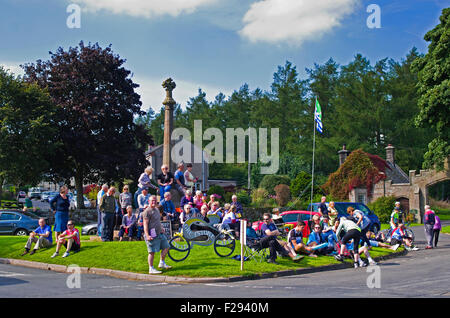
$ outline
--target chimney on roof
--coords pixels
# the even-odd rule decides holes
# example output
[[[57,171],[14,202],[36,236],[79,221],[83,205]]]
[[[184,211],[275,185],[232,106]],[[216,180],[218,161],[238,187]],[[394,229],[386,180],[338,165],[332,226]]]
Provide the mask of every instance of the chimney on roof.
[[[339,156],[339,166],[340,166],[344,163],[350,152],[346,148],[346,144],[344,144],[342,150],[341,150],[338,152]]]
[[[386,150],[386,161],[390,162],[391,164],[395,165],[395,147],[390,144],[385,148]]]

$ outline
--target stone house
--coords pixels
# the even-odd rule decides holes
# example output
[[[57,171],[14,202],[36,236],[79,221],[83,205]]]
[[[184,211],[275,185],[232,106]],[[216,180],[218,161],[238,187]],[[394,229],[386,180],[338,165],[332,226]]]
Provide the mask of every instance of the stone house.
[[[387,166],[385,170],[385,178],[374,185],[372,189],[369,189],[361,187],[352,189],[349,194],[349,200],[352,202],[360,202],[366,204],[374,201],[383,196],[394,196],[401,204],[403,210],[414,213],[417,222],[422,222],[422,218],[424,213],[424,206],[429,203],[428,196],[428,188],[433,185],[446,180],[450,180],[449,159],[446,160],[443,171],[429,170],[421,170],[417,174],[415,170],[411,170],[407,175],[395,162],[395,147],[389,144],[386,148],[386,157],[385,162]],[[339,156],[340,165],[344,162],[350,152],[346,149],[344,144],[343,149],[338,152]],[[370,192],[370,196],[366,195]]]

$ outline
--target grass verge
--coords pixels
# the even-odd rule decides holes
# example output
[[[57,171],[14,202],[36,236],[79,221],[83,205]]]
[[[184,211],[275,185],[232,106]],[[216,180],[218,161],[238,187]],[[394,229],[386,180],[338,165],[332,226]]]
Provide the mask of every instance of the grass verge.
[[[112,242],[82,241],[81,251],[66,258],[59,256],[52,259],[51,255],[55,252],[55,245],[49,249],[41,249],[33,255],[19,256],[23,252],[27,237],[4,236],[0,238],[0,258],[20,259],[62,265],[67,265],[75,264],[81,267],[92,267],[126,271],[144,274],[148,273],[147,252],[145,242],[141,241],[131,242]],[[164,275],[184,277],[217,277],[250,276],[285,270],[290,270],[309,267],[315,267],[340,263],[331,256],[321,256],[317,258],[306,257],[296,264],[289,258],[277,258],[279,265],[269,264],[264,261],[260,263],[252,260],[244,262],[244,271],[240,271],[240,262],[230,258],[222,258],[216,255],[212,246],[204,247],[195,245],[186,261],[174,262],[167,257],[166,262],[174,268],[164,271]],[[389,249],[373,248],[371,252],[372,257],[376,257],[388,255],[395,252]],[[240,246],[238,241],[233,256],[240,253]],[[155,267],[159,260],[159,253],[155,257]],[[63,246],[60,255],[65,251]],[[82,236],[82,240],[87,238]]]

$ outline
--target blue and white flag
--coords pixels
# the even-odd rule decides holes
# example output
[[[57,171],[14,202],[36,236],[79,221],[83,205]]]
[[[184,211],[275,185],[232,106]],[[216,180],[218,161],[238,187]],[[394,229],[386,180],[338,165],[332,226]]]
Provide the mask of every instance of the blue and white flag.
[[[316,98],[315,113],[315,121],[317,124],[317,130],[321,133],[323,133],[322,116],[321,107],[317,99]]]

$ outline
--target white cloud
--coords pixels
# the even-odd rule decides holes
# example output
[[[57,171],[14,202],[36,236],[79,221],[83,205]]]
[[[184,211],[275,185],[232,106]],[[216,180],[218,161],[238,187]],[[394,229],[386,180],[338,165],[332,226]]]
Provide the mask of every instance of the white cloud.
[[[21,64],[25,64],[26,63],[18,62],[12,62],[8,61],[2,62],[0,60],[0,66],[2,66],[5,70],[9,70],[9,72],[14,74],[16,76],[20,75],[24,75],[24,71],[23,70],[20,66]]]
[[[361,0],[262,0],[252,4],[243,19],[244,27],[238,32],[242,37],[246,38],[252,42],[259,42],[278,43],[285,42],[298,46],[307,40],[315,39],[335,28],[341,25],[342,20],[355,10]]]
[[[172,77],[176,84],[176,87],[173,91],[173,97],[176,102],[181,105],[182,109],[185,109],[189,98],[194,97],[198,95],[198,89],[201,88],[206,94],[206,99],[209,101],[213,101],[216,96],[221,92],[227,96],[231,95],[232,89],[214,87],[208,84],[186,80],[177,79],[176,77]],[[162,106],[162,102],[164,101],[166,93],[161,83],[168,77],[162,78],[155,78],[141,77],[135,75],[131,80],[141,86],[135,90],[136,92],[141,95],[141,100],[143,104],[143,109],[148,110],[150,106],[155,112],[159,112]]]
[[[77,3],[83,6],[82,8],[91,12],[96,12],[102,10],[106,10],[116,14],[125,14],[137,17],[151,18],[156,16],[167,15],[173,16],[175,17],[183,13],[189,14],[193,12],[198,8],[203,6],[210,5],[218,0],[71,0],[72,3]]]

